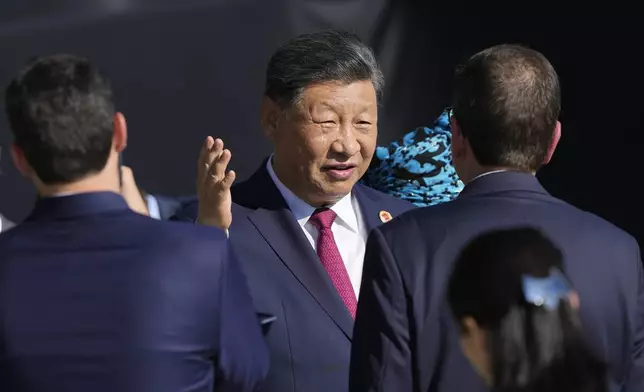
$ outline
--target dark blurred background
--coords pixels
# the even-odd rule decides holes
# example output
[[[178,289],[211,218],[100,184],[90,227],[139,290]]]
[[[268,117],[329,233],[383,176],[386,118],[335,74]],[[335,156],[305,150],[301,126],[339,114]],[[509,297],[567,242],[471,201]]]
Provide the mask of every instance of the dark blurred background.
[[[406,0],[125,0],[18,0],[0,2],[0,84],[4,87],[21,66],[33,56],[62,52],[87,55],[100,65],[113,81],[118,106],[128,120],[130,137],[124,161],[134,169],[138,183],[149,192],[176,195],[192,194],[197,154],[205,135],[221,136],[234,154],[232,165],[241,180],[251,174],[270,150],[258,128],[258,108],[263,86],[265,64],[276,47],[294,35],[326,28],[342,28],[359,34],[375,48],[388,81],[380,119],[380,141],[385,144],[418,125],[430,125],[449,100],[453,66],[482,48],[500,43],[522,43],[545,53],[560,74],[563,91],[563,139],[553,162],[539,174],[548,191],[582,208],[597,213],[636,236],[644,245],[644,230],[639,220],[644,217],[638,181],[641,171],[644,78],[638,51],[644,31],[640,16],[540,16],[523,12],[519,16],[464,16],[467,6],[452,6],[450,11],[429,2]],[[31,187],[17,175],[8,155],[9,135],[3,112],[0,116],[0,143],[3,147],[0,181],[0,212],[18,222],[27,214],[35,199]]]

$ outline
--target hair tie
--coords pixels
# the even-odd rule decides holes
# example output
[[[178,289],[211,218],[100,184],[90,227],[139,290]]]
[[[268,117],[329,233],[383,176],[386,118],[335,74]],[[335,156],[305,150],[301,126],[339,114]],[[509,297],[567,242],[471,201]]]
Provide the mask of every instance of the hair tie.
[[[539,278],[528,275],[522,275],[522,284],[523,294],[526,302],[538,307],[544,307],[549,310],[553,310],[558,308],[560,301],[566,298],[571,294],[573,290],[572,286],[563,274],[558,268],[552,267],[549,276],[543,278]]]

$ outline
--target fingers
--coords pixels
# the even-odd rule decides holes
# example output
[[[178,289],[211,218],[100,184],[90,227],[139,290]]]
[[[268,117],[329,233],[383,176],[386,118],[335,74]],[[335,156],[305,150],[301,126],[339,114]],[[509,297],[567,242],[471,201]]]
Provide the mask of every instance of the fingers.
[[[210,170],[210,175],[213,176],[216,181],[221,181],[225,178],[226,172],[227,167],[230,162],[232,153],[227,149],[222,151],[218,157],[211,163]]]
[[[236,177],[236,173],[232,170],[226,173],[227,168],[232,158],[232,154],[230,150],[224,148],[224,143],[220,138],[215,139],[209,136],[205,140],[199,155],[198,168],[198,188],[202,184],[210,182],[213,186],[215,183],[220,190],[228,190],[232,185]]]
[[[214,144],[214,139],[209,135],[205,140],[200,151],[198,161],[198,178],[202,178],[204,174],[208,172],[207,168],[208,162],[207,163],[208,154],[210,150]]]
[[[213,168],[212,166],[214,162],[220,158],[223,152],[224,148],[224,144],[222,140],[218,138],[214,140],[212,137],[208,136],[205,141],[200,152],[198,163],[198,178],[204,179],[206,173],[212,172]]]
[[[224,148],[224,144],[222,140],[218,138],[214,140],[214,144],[211,147],[208,153],[207,162],[207,163],[210,167],[216,160],[220,158],[223,152]]]

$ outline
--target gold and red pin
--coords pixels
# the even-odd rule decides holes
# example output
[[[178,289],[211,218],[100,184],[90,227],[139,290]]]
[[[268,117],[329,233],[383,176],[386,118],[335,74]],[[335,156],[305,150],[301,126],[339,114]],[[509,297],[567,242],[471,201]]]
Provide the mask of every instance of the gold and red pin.
[[[379,217],[381,221],[381,222],[385,223],[391,220],[392,219],[392,215],[387,211],[382,210],[382,211],[379,212]]]

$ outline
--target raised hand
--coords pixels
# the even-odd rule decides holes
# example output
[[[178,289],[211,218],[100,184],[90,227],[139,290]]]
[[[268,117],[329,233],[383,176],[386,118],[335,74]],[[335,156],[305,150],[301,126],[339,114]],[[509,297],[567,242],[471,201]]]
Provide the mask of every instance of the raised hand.
[[[196,184],[199,202],[198,218],[197,222],[201,224],[216,227],[225,230],[229,228],[232,222],[232,200],[230,190],[236,176],[233,170],[226,172],[227,167],[230,161],[232,155],[230,151],[224,148],[224,142],[220,139],[213,139],[211,136],[207,137],[201,150],[198,165],[197,184]]]

